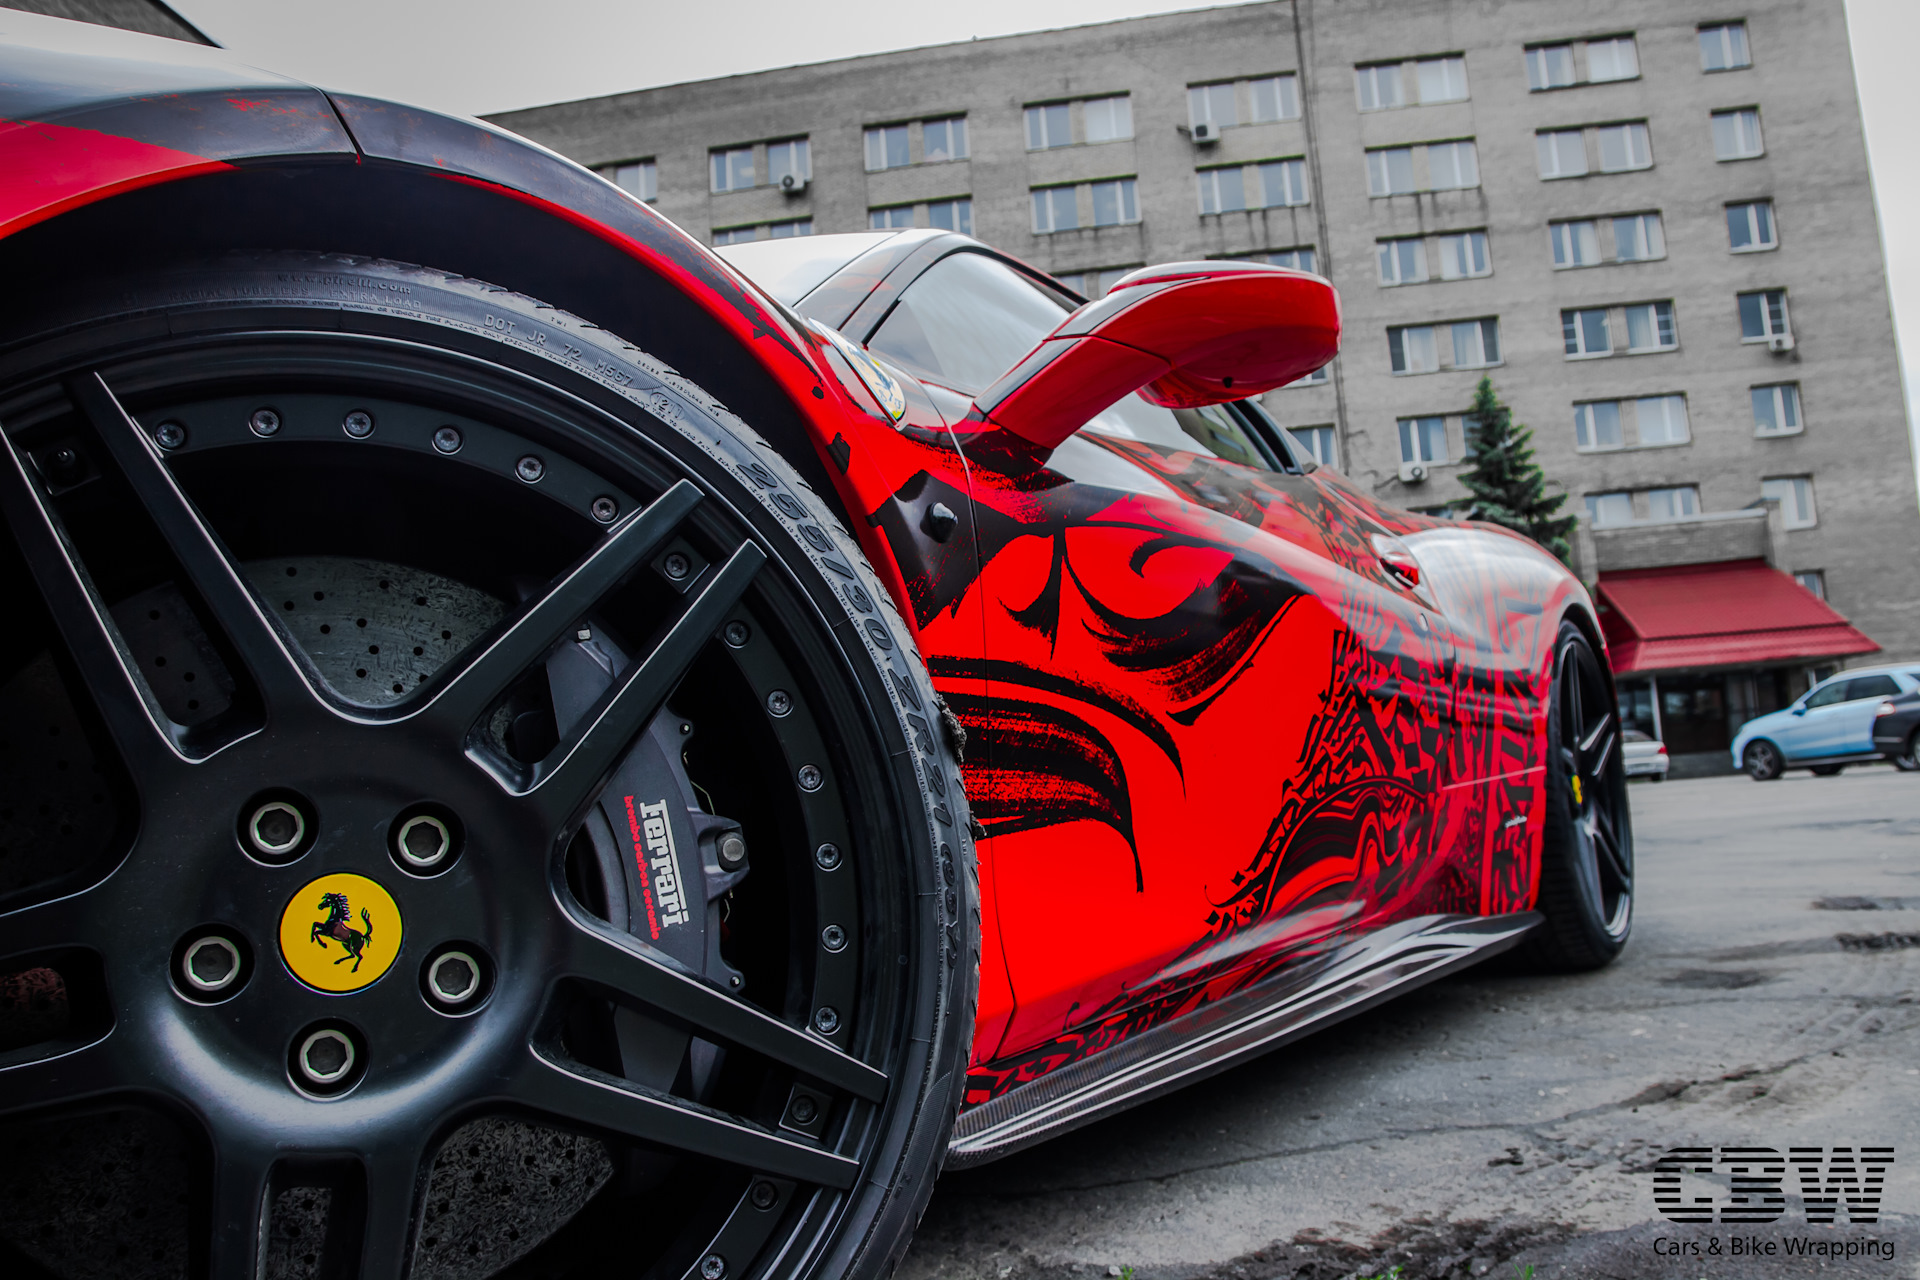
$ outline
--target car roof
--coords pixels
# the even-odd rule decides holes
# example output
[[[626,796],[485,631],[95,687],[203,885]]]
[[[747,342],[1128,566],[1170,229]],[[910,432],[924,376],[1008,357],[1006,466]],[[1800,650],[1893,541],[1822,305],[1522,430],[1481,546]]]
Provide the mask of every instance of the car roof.
[[[1844,669],[1813,686],[1809,692],[1844,679],[1882,674],[1893,674],[1902,675],[1920,683],[1920,666],[1912,663],[1894,663],[1855,668]]]
[[[868,253],[887,245],[896,248],[944,234],[936,230],[898,230],[894,231],[841,233],[751,241],[716,248],[717,254],[786,306],[793,307],[819,286]]]

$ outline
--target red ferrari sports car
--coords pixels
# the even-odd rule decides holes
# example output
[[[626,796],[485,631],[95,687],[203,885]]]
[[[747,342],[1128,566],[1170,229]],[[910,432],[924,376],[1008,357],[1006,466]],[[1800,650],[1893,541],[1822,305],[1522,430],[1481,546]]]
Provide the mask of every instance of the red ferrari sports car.
[[[1147,267],[1093,303],[973,239],[930,231],[834,236],[710,252],[609,182],[496,128],[262,74],[216,50],[0,12],[0,500],[7,625],[0,632],[0,1261],[9,1275],[70,1277],[883,1276],[899,1258],[942,1166],[981,1162],[1184,1083],[1510,945],[1545,968],[1604,965],[1627,940],[1633,865],[1613,691],[1590,599],[1554,558],[1509,532],[1389,509],[1305,457],[1253,398],[1327,362],[1339,343],[1338,300],[1320,277],[1231,261]]]

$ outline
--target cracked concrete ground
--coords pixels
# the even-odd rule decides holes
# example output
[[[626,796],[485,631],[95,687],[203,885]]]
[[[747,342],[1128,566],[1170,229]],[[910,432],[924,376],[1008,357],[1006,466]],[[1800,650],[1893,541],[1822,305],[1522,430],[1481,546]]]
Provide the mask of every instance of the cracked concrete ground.
[[[1535,977],[1486,964],[1162,1100],[989,1165],[942,1178],[899,1280],[1005,1280],[1131,1273],[1135,1280],[1335,1280],[1403,1267],[1404,1280],[1453,1276],[1620,1277],[1732,1280],[1786,1276],[1920,1277],[1920,779],[1882,766],[1758,785],[1740,776],[1632,787],[1640,882],[1634,937],[1620,962],[1594,975]],[[1790,1188],[1786,1217],[1765,1227],[1675,1226],[1652,1203],[1652,1166],[1670,1147],[1894,1145],[1879,1224],[1811,1227]],[[1730,1257],[1724,1251],[1736,1231],[1776,1244],[1881,1241],[1894,1258]],[[1699,1256],[1655,1254],[1656,1241],[1694,1243]]]

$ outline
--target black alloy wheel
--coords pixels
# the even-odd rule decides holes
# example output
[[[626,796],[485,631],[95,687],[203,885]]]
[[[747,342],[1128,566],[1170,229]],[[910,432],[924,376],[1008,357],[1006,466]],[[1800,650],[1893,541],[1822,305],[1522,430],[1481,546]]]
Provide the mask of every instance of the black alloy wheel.
[[[1902,754],[1893,757],[1892,762],[1898,771],[1909,772],[1920,771],[1920,730],[1916,730],[1907,740]]]
[[[1563,621],[1556,641],[1548,720],[1546,827],[1543,834],[1538,908],[1546,918],[1527,938],[1524,954],[1538,967],[1561,972],[1603,967],[1618,955],[1630,934],[1633,902],[1633,841],[1614,689],[1594,649],[1575,624]]]
[[[852,540],[771,447],[704,393],[587,322],[482,283],[389,262],[291,253],[191,265],[64,298],[0,344],[0,570],[14,622],[0,636],[0,1223],[0,1263],[19,1275],[319,1278],[883,1276],[897,1260],[932,1188],[961,1093],[977,983],[978,898],[955,746],[910,638]]]
[[[1743,753],[1742,760],[1744,770],[1754,781],[1767,781],[1779,778],[1784,771],[1784,761],[1778,748],[1770,740],[1758,739],[1748,744]]]

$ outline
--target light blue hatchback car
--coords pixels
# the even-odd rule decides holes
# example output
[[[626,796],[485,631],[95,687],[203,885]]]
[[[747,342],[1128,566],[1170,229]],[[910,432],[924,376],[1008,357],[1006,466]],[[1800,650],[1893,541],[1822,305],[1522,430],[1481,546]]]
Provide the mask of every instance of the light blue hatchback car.
[[[1788,707],[1747,722],[1738,730],[1731,747],[1733,763],[1758,782],[1778,778],[1786,769],[1807,768],[1817,775],[1838,774],[1847,764],[1876,762],[1883,757],[1873,745],[1872,728],[1876,708],[1886,699],[1920,688],[1920,668],[1909,666],[1863,668],[1844,671],[1818,684]]]

